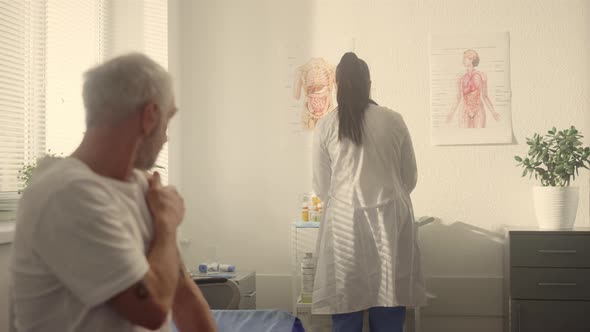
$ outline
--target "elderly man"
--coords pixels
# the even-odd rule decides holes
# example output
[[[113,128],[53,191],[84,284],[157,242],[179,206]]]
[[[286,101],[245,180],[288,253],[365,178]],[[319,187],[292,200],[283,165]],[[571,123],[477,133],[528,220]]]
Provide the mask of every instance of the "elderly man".
[[[13,327],[19,332],[48,331],[142,331],[148,330],[170,331],[172,318],[181,332],[215,331],[214,322],[206,301],[181,264],[176,244],[176,231],[184,216],[184,202],[174,187],[161,185],[159,173],[148,174],[167,138],[167,125],[177,111],[173,97],[171,77],[160,65],[142,54],[134,53],[114,58],[88,71],[85,75],[83,90],[87,129],[80,145],[72,155],[66,158],[47,158],[40,162],[20,202],[13,250],[11,304],[13,315]]]

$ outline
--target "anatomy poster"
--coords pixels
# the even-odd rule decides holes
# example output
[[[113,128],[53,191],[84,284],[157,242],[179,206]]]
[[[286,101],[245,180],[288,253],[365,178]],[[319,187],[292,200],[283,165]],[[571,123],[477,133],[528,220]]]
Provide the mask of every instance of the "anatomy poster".
[[[512,139],[510,68],[509,33],[487,33],[468,35],[430,35],[431,137],[433,145],[494,144],[511,143]]]
[[[327,62],[322,58],[316,58],[314,57],[295,68],[294,73],[293,96],[294,100],[298,101],[297,114],[292,123],[299,130],[309,131],[315,128],[317,121],[335,109],[335,91],[336,87],[335,80],[335,66]]]

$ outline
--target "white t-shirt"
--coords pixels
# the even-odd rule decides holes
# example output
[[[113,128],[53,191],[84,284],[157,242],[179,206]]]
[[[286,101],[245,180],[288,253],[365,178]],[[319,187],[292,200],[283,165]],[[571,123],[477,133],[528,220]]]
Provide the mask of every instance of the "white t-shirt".
[[[97,175],[82,162],[74,158],[46,158],[39,164],[27,189],[23,194],[19,205],[11,268],[12,281],[11,298],[12,324],[18,332],[54,331],[64,332],[85,331],[134,332],[147,330],[132,324],[105,303],[114,296],[141,280],[149,268],[146,256],[152,236],[152,219],[144,196],[148,186],[146,177],[136,170],[129,182],[123,182]],[[169,320],[160,331],[171,331],[171,325]]]

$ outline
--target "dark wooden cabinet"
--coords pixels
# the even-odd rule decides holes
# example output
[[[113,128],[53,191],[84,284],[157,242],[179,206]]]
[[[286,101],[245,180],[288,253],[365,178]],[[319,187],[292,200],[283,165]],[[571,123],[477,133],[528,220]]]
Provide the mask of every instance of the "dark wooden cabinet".
[[[524,231],[512,230],[507,232],[508,238],[506,257],[506,308],[507,313],[506,332],[590,332],[590,230],[558,231]]]

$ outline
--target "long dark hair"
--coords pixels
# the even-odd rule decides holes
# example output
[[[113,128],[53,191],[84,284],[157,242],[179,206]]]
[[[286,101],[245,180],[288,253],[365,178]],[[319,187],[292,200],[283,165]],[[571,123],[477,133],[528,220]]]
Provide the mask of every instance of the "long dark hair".
[[[347,138],[357,145],[361,145],[364,129],[364,113],[367,106],[370,102],[370,75],[368,67],[366,63],[358,58],[355,53],[349,52],[344,54],[336,70],[336,78],[338,87],[337,92],[339,127],[338,137],[340,141]]]

